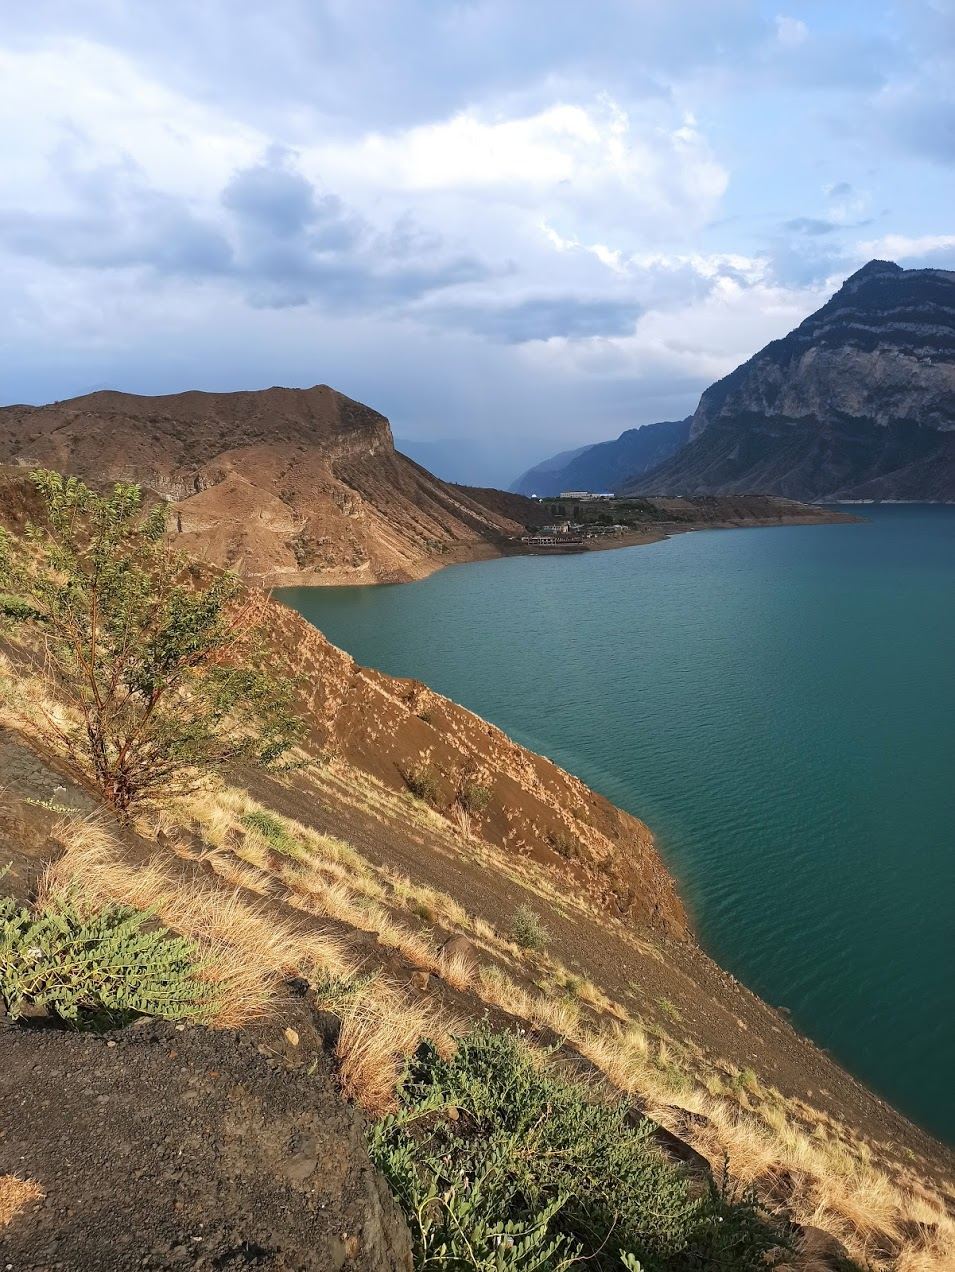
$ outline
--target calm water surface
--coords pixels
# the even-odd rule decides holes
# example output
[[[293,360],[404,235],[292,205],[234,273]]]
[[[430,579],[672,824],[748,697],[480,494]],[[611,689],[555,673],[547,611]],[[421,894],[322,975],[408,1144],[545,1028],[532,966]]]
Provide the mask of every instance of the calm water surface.
[[[507,559],[447,569],[420,583],[377,588],[293,589],[279,594],[361,662],[395,675],[414,676],[494,722],[523,744],[544,753],[650,825],[711,955],[770,1002],[790,1008],[797,1025],[892,1102],[941,1137],[955,1144],[955,684],[955,507],[865,508],[868,524],[687,534],[660,544],[575,557]]]

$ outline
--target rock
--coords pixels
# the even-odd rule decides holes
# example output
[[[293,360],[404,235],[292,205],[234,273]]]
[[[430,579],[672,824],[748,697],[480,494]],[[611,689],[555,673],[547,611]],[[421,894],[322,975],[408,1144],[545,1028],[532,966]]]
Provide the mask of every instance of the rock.
[[[299,1045],[299,1035],[296,1030],[290,1027],[286,1027],[284,1031],[284,1036],[286,1040],[291,1046],[295,1047]]]
[[[479,956],[475,947],[467,937],[459,934],[451,937],[440,947],[440,953],[443,958],[449,959],[453,957],[465,959],[476,967],[479,961]]]
[[[416,972],[412,975],[409,983],[412,988],[420,992],[429,992],[431,984],[431,977],[428,972],[421,970]]]
[[[813,1259],[820,1268],[830,1269],[834,1272],[845,1272],[846,1268],[853,1266],[845,1247],[836,1237],[820,1228],[809,1225],[794,1224],[795,1244],[799,1253]]]
[[[732,494],[754,490],[795,499],[889,499],[946,501],[955,498],[955,309],[955,272],[936,269],[902,269],[892,262],[872,261],[851,276],[825,305],[782,339],[771,342],[745,363],[705,391],[692,420],[689,443],[659,467],[622,485],[622,493],[652,495]]]
[[[677,1135],[655,1122],[638,1109],[631,1109],[625,1118],[626,1124],[635,1127],[646,1121],[653,1127],[653,1137],[668,1157],[682,1162],[698,1175],[708,1175],[712,1173],[708,1160],[699,1152]]]

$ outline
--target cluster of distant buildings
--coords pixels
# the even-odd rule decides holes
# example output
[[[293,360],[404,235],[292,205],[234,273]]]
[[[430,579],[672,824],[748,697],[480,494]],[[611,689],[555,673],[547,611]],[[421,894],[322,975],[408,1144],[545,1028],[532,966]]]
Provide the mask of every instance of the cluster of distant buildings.
[[[609,500],[615,498],[614,494],[610,492],[568,491],[564,491],[558,496],[539,496],[535,494],[530,497],[539,500],[560,499],[581,502],[600,500]]]

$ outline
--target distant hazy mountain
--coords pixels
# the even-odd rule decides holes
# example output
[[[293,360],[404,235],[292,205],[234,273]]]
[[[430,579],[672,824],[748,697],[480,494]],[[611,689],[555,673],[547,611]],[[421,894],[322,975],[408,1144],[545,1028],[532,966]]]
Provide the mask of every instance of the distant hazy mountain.
[[[395,441],[396,449],[445,481],[471,486],[505,488],[513,481],[514,475],[528,465],[540,452],[540,440],[519,436],[507,439],[484,439],[472,437],[418,440],[397,437]]]
[[[955,272],[932,269],[904,270],[892,262],[872,261],[850,277],[826,304],[783,339],[772,342],[744,364],[705,391],[693,418],[690,444],[666,462],[625,484],[627,493],[683,495],[759,492],[810,500],[875,499],[955,501]]]
[[[614,440],[559,454],[525,472],[511,488],[514,492],[544,496],[566,490],[615,491],[621,484],[670,458],[686,443],[689,433],[690,417],[680,421],[666,421],[628,430]]]

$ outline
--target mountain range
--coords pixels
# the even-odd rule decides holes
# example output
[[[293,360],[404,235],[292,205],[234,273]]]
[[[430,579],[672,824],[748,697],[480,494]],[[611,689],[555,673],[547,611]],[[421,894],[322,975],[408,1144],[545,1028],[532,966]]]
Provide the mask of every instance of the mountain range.
[[[524,473],[512,486],[513,492],[528,495],[548,496],[558,494],[565,490],[606,491],[616,490],[621,483],[662,463],[679,450],[688,440],[691,421],[690,417],[680,421],[666,421],[628,430],[614,440],[559,454]]]
[[[610,489],[620,493],[676,496],[757,492],[811,501],[882,500],[955,501],[955,272],[933,269],[905,270],[892,262],[873,260],[847,279],[831,299],[784,338],[772,341],[745,363],[706,390],[687,425],[686,443],[646,464],[637,454],[636,438],[684,425],[652,425],[623,434],[617,441],[592,446],[558,469],[551,460],[521,477],[517,488],[525,491],[527,479],[543,473],[553,488]]]

